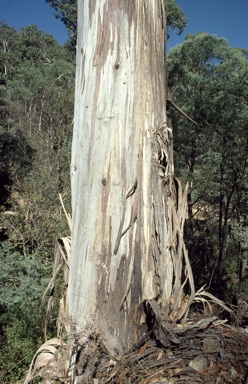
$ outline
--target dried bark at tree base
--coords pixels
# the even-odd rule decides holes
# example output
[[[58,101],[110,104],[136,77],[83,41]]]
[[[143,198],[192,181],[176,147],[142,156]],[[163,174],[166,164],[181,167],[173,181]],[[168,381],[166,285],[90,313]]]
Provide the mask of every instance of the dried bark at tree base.
[[[110,356],[99,339],[90,339],[86,345],[79,348],[80,353],[75,368],[75,375],[71,383],[80,384],[88,383],[99,384],[129,384],[174,383],[204,383],[208,384],[221,383],[228,383],[239,384],[246,383],[246,377],[248,370],[248,334],[240,331],[213,318],[203,319],[196,324],[176,325],[166,332],[163,324],[156,326],[150,335],[154,339],[150,339],[137,349],[122,356]],[[89,365],[85,364],[88,357]],[[165,338],[161,330],[165,333]]]

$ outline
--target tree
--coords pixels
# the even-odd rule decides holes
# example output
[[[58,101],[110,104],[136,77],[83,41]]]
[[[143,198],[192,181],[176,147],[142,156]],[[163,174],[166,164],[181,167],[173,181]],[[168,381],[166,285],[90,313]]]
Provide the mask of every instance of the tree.
[[[24,375],[31,358],[44,336],[44,324],[46,317],[46,302],[41,299],[52,272],[54,242],[57,237],[67,233],[67,226],[58,197],[58,192],[63,193],[63,199],[66,205],[70,206],[70,152],[72,136],[74,85],[74,54],[57,43],[52,36],[46,34],[33,25],[22,29],[19,33],[2,22],[0,26],[0,112],[1,116],[0,127],[0,282],[0,381],[6,383],[19,381]],[[52,318],[45,330],[49,338],[56,333],[55,326],[56,320]],[[56,289],[54,308],[55,317],[57,313]],[[56,287],[60,284],[58,280]]]
[[[1,86],[4,82],[3,81],[5,76],[13,69],[13,65],[18,61],[18,57],[13,56],[13,51],[15,48],[17,44],[16,45],[17,37],[18,35],[16,31],[5,23],[6,22],[1,21],[0,24],[0,37],[1,41],[0,62],[0,82]]]
[[[56,18],[59,18],[65,25],[68,30],[71,42],[71,46],[74,47],[76,46],[77,34],[77,0],[46,0],[54,9]],[[170,33],[174,33],[181,34],[187,23],[187,20],[181,9],[178,5],[175,0],[164,0],[166,8],[166,14],[167,20],[168,32],[167,37]]]
[[[166,14],[163,1],[121,0],[100,0],[96,2],[81,0],[78,4],[78,28],[75,106],[71,169],[72,189],[72,247],[70,260],[65,260],[69,271],[69,287],[68,291],[69,313],[65,318],[71,329],[67,339],[67,350],[69,354],[65,369],[60,363],[66,360],[54,346],[61,346],[61,339],[52,339],[39,348],[31,364],[25,383],[29,383],[33,376],[43,363],[51,364],[40,373],[47,381],[70,379],[71,383],[95,381],[101,366],[106,371],[106,360],[117,354],[127,353],[143,346],[151,337],[160,345],[185,343],[187,349],[192,335],[213,323],[215,318],[204,319],[195,324],[181,326],[177,323],[185,320],[190,306],[194,299],[200,300],[204,296],[214,300],[213,296],[202,289],[195,293],[193,277],[183,237],[183,230],[186,210],[187,186],[183,195],[180,182],[174,176],[172,149],[172,130],[167,118],[167,93],[165,58]],[[50,286],[52,291],[60,260],[57,260]],[[106,381],[115,380],[116,376],[112,376]],[[117,361],[124,362],[119,355]],[[120,380],[125,375],[122,370]],[[218,304],[226,306],[217,299]]]
[[[232,255],[239,255],[238,248],[233,253],[233,244],[230,243],[232,227],[237,221],[246,227],[246,218],[245,196],[247,189],[246,177],[247,171],[247,98],[248,90],[247,86],[248,62],[244,51],[230,47],[225,39],[220,39],[216,36],[205,33],[200,33],[195,36],[189,34],[184,43],[171,50],[168,59],[168,68],[170,96],[190,116],[199,124],[188,122],[177,113],[171,111],[175,125],[175,158],[179,169],[188,175],[190,182],[188,197],[189,214],[188,227],[189,249],[191,257],[198,260],[201,270],[204,259],[206,284],[214,277],[212,286],[216,293],[224,293],[224,285],[223,280],[228,272],[228,264],[233,266],[239,260]],[[204,283],[200,275],[200,284]]]
[[[59,18],[65,25],[69,33],[69,35],[71,42],[72,47],[76,47],[77,33],[77,0],[44,0],[48,3],[54,8],[56,18]]]
[[[179,311],[184,286],[191,275],[183,239],[185,200],[182,195],[179,181],[173,177],[172,137],[166,114],[166,77],[165,54],[166,18],[163,0],[146,2],[135,0],[106,1],[102,0],[93,5],[91,1],[78,1],[78,29],[76,91],[71,171],[72,187],[72,250],[69,283],[69,313],[78,329],[86,333],[98,332],[109,350],[115,353],[129,350],[136,341],[133,319],[149,299],[159,299],[165,317],[177,320],[183,317],[185,311]],[[187,299],[186,311],[193,296]],[[191,278],[190,283],[193,293],[193,282]],[[136,336],[144,334],[138,330]]]
[[[24,254],[37,251],[43,256],[53,254],[53,244],[58,232],[58,223],[64,221],[61,217],[58,196],[58,192],[68,196],[68,202],[70,197],[69,163],[72,132],[74,85],[74,56],[56,42],[53,37],[39,30],[33,25],[16,32],[15,46],[9,37],[8,50],[4,57],[8,70],[1,73],[5,85],[2,89],[3,93],[3,103],[5,110],[0,126],[1,146],[0,176],[2,181],[2,204],[8,207],[12,214],[4,214],[1,218],[8,230],[8,235],[11,240],[22,241]],[[6,39],[8,28],[4,25],[0,31],[0,36]],[[17,56],[18,60],[13,65],[13,61]]]
[[[167,26],[167,38],[169,38],[171,33],[172,34],[176,34],[180,35],[183,31],[187,24],[187,20],[182,10],[176,2],[175,0],[164,0],[166,8]]]

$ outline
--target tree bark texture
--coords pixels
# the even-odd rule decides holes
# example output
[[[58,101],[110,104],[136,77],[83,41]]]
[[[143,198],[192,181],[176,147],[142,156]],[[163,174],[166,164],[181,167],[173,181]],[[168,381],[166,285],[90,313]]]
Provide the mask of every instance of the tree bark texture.
[[[182,236],[186,203],[186,195],[181,199],[180,185],[173,175],[172,137],[170,128],[167,124],[166,109],[166,85],[165,50],[166,20],[163,0],[78,0],[78,29],[75,109],[71,172],[72,188],[72,250],[69,283],[69,315],[83,333],[93,329],[102,335],[108,349],[114,353],[120,353],[130,348],[135,341],[134,316],[138,304],[145,300],[160,296],[163,307],[168,316],[174,316],[168,302],[173,297],[174,308],[178,308],[181,291],[182,260],[178,255],[184,253],[187,265],[187,258]]]

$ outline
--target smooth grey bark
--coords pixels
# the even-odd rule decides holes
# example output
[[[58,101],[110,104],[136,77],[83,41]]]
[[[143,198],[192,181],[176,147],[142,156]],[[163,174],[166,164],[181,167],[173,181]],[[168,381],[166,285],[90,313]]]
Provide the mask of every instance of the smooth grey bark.
[[[69,283],[69,315],[84,335],[93,330],[101,334],[108,349],[114,353],[128,350],[135,341],[133,317],[138,304],[145,300],[160,296],[162,306],[167,315],[175,316],[182,292],[181,287],[182,254],[186,252],[182,237],[186,196],[180,201],[180,186],[173,176],[172,137],[166,114],[166,71],[165,54],[166,18],[163,0],[78,0],[78,37],[74,128],[71,169],[72,191],[72,250]],[[173,296],[174,312],[170,310],[170,301]]]

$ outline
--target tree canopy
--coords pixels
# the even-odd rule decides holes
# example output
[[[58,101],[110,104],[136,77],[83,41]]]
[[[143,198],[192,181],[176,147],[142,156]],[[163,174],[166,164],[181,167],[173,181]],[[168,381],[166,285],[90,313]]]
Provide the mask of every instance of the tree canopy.
[[[175,0],[164,0],[166,8],[167,14],[167,37],[169,37],[171,33],[172,34],[176,34],[180,35],[183,31],[187,24],[187,19],[184,14],[182,10]]]
[[[206,270],[204,283],[210,284],[217,291],[224,291],[223,279],[228,275],[233,274],[232,287],[237,279],[237,274],[240,257],[239,245],[235,238],[235,224],[246,227],[247,162],[247,127],[248,109],[247,105],[248,87],[248,62],[244,51],[239,49],[230,47],[225,39],[221,39],[216,36],[205,33],[187,36],[184,43],[171,49],[168,59],[168,73],[170,96],[186,113],[199,124],[194,125],[172,110],[175,135],[175,157],[178,171],[191,181],[191,190],[188,198],[191,228],[189,235],[190,249],[195,258],[198,254],[204,257]],[[233,256],[233,251],[236,247],[236,257]],[[198,258],[198,263],[202,264],[202,259]]]
[[[76,43],[77,27],[77,0],[44,0],[48,3],[54,8],[55,16],[61,20],[65,25],[68,31],[72,46],[75,47]]]

